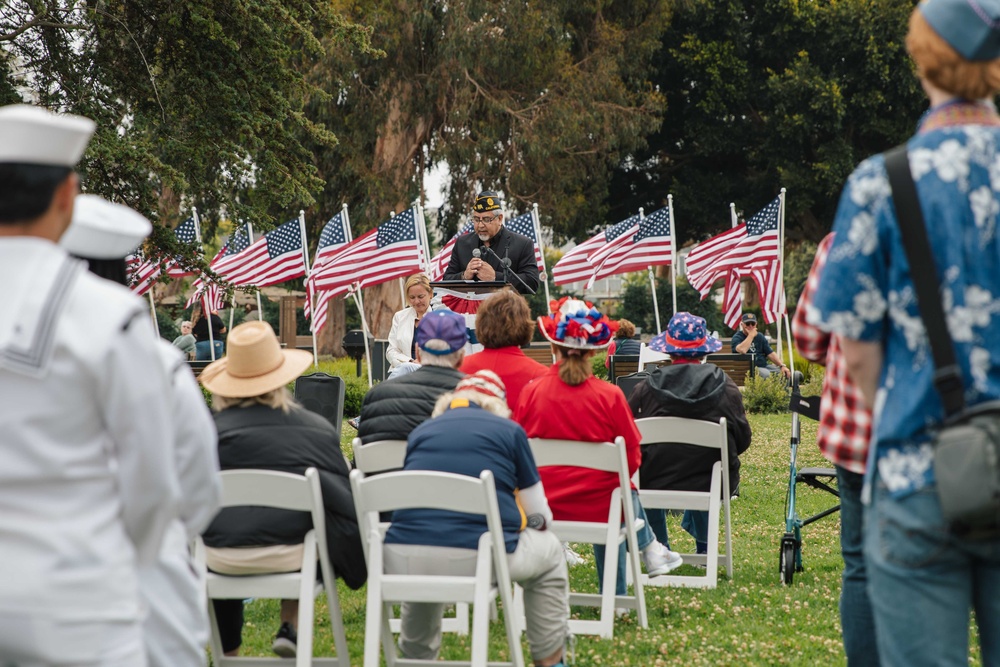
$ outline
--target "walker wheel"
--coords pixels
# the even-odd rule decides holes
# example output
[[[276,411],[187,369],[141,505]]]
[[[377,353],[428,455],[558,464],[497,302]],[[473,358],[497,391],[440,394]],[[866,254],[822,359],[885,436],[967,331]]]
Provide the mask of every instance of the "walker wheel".
[[[788,585],[792,584],[795,567],[795,550],[796,546],[793,538],[784,538],[781,543],[780,556],[779,571],[781,583]]]

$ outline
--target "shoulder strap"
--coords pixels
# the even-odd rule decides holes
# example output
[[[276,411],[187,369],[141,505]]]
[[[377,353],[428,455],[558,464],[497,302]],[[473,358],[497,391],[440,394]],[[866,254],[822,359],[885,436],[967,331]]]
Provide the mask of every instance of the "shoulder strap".
[[[942,399],[946,416],[957,414],[965,408],[964,385],[960,369],[956,362],[952,340],[947,328],[945,315],[942,308],[938,275],[929,244],[926,226],[910,170],[906,145],[902,144],[885,153],[885,163],[897,216],[903,246],[909,261],[911,278],[914,284],[920,314],[926,329],[935,365],[934,384]]]

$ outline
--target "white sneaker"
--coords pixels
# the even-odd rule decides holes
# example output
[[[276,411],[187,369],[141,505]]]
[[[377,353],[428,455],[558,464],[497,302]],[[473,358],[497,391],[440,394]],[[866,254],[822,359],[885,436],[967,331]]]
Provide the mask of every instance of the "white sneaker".
[[[648,576],[653,577],[666,574],[683,564],[683,559],[678,553],[671,551],[658,541],[654,541],[641,554],[642,561]]]
[[[584,562],[584,558],[572,549],[568,543],[564,542],[562,545],[565,559],[569,567],[573,567]]]

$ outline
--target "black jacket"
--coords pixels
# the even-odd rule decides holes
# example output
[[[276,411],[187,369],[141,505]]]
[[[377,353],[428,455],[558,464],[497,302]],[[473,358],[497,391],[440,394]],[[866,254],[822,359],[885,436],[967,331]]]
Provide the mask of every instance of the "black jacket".
[[[436,366],[422,366],[415,371],[377,384],[365,395],[360,417],[360,426],[358,434],[363,443],[389,439],[406,440],[413,429],[430,417],[437,399],[443,394],[452,390],[465,375],[458,370]]]
[[[205,341],[209,341],[208,319],[203,316],[193,325],[192,333],[198,342]],[[212,324],[212,340],[216,341],[220,341],[224,340],[224,323],[218,315],[213,313],[210,317]]]
[[[497,235],[490,240],[490,247],[498,257],[486,251],[484,244],[475,233],[469,233],[458,237],[451,255],[449,264],[443,276],[444,280],[464,280],[464,271],[474,256],[473,249],[481,248],[481,258],[496,271],[496,281],[504,281],[503,265],[496,257],[503,259],[506,255],[511,260],[510,271],[516,274],[533,290],[537,290],[540,283],[538,266],[535,257],[533,242],[529,238],[501,227]],[[521,294],[529,293],[517,278],[510,276],[507,281]]]
[[[659,416],[673,416],[717,422],[721,416],[727,419],[731,491],[736,491],[740,478],[740,462],[738,456],[749,447],[752,434],[738,387],[723,371],[713,364],[691,364],[686,363],[660,367],[651,373],[646,381],[636,386],[628,400],[635,419]],[[705,491],[710,489],[711,469],[717,459],[713,451],[692,445],[663,448],[653,444],[642,446],[642,461],[640,469],[640,486],[647,489]]]
[[[354,590],[365,583],[367,574],[349,479],[349,468],[340,448],[339,435],[327,420],[304,409],[293,409],[289,414],[264,406],[233,407],[214,414],[218,433],[220,466],[222,470],[244,468],[273,470],[301,474],[309,467],[318,468],[325,510],[328,550],[334,570]],[[300,543],[313,524],[308,513],[260,507],[223,508],[203,535],[206,545],[213,547],[237,547]]]

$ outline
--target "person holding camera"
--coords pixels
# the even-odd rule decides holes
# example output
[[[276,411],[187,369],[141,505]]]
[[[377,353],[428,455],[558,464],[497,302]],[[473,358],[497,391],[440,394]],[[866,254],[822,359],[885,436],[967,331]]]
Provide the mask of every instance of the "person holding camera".
[[[761,379],[765,379],[775,372],[780,371],[787,379],[791,379],[791,372],[787,365],[783,363],[779,355],[773,351],[764,335],[757,330],[757,322],[756,315],[752,313],[743,313],[739,330],[732,336],[731,347],[733,353],[753,355],[757,373]]]

